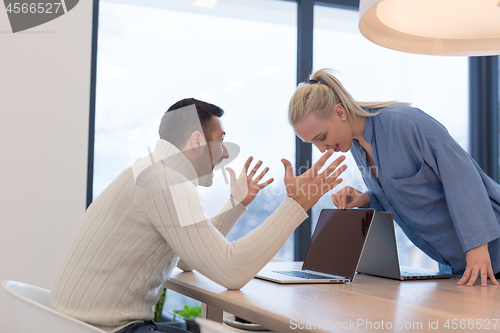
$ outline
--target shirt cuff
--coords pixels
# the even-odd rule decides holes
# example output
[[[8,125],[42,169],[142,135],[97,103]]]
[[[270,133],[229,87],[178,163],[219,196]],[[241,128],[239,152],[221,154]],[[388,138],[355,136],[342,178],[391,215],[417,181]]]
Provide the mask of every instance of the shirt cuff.
[[[496,239],[500,238],[500,233],[498,225],[492,225],[465,236],[461,240],[462,246],[465,252],[490,242]]]

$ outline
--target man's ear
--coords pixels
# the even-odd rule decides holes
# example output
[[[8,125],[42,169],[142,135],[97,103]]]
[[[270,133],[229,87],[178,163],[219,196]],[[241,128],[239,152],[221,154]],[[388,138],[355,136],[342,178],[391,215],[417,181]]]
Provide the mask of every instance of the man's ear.
[[[193,148],[195,152],[199,153],[203,150],[203,146],[206,145],[206,142],[203,135],[200,131],[195,131],[191,134],[190,139],[190,143],[192,150]]]
[[[346,120],[347,118],[347,114],[344,108],[339,104],[337,104],[334,108],[334,115],[335,115],[341,119],[339,120]]]

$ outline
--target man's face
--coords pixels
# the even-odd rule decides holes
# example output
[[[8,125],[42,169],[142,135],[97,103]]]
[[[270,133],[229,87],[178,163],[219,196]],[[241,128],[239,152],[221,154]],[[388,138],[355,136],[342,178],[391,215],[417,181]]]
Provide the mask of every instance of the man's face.
[[[222,160],[227,159],[229,155],[227,150],[223,143],[225,133],[221,119],[213,115],[212,119],[213,129],[209,138],[207,138],[207,145],[203,154],[197,162],[195,168],[197,169],[199,177],[199,185],[207,187],[211,186],[213,182],[213,170]]]

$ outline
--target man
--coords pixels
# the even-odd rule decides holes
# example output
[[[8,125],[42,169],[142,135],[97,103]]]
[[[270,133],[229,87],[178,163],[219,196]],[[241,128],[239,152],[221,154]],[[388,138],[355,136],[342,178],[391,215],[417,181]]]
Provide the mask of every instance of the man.
[[[150,321],[153,317],[152,308],[158,301],[162,287],[180,258],[188,265],[228,289],[238,289],[245,285],[278,251],[293,231],[307,216],[306,211],[314,205],[321,196],[341,182],[337,177],[345,170],[345,166],[336,169],[345,157],[340,157],[320,174],[317,173],[334,151],[329,151],[309,170],[301,176],[295,178],[290,161],[284,160],[287,197],[273,215],[251,233],[235,242],[229,243],[225,237],[261,189],[270,184],[272,179],[259,184],[268,169],[255,176],[260,166],[260,162],[248,173],[250,158],[239,177],[231,169],[231,198],[211,220],[196,190],[196,185],[211,186],[214,167],[229,156],[223,142],[225,133],[220,118],[224,111],[215,105],[192,99],[185,99],[176,103],[165,113],[160,126],[160,139],[150,156],[139,160],[117,177],[89,208],[57,273],[50,301],[51,308],[111,332],[175,332]]]

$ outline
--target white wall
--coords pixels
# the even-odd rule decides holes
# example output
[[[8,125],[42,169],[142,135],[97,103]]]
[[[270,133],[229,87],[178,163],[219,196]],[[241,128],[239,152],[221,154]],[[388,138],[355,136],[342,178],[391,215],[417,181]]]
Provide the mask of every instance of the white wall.
[[[23,32],[12,34],[4,5],[0,5],[0,215],[0,280],[17,280],[50,289],[57,266],[68,245],[85,210],[89,105],[92,20],[92,0],[81,0],[73,10],[55,20]],[[0,289],[0,333],[13,332],[14,328],[5,292]]]

